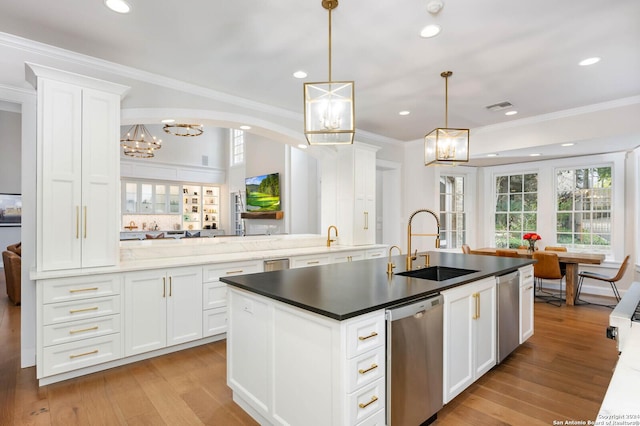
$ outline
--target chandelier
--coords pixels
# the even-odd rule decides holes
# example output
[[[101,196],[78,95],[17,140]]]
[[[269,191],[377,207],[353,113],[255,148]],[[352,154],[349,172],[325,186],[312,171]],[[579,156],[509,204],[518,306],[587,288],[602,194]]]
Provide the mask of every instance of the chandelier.
[[[200,124],[181,124],[174,123],[170,124],[165,124],[163,129],[166,133],[178,136],[187,137],[191,137],[200,136],[203,132],[203,126]]]
[[[142,158],[150,158],[154,157],[154,151],[161,148],[161,140],[151,135],[145,126],[141,124],[135,124],[120,139],[120,144],[123,148],[124,154],[131,157]]]
[[[338,5],[338,0],[322,0],[322,7],[328,10],[329,22],[328,29],[329,51],[328,82],[304,83],[304,133],[309,145],[321,145],[352,144],[355,132],[354,105],[354,81],[332,81],[331,30],[331,13]]]
[[[452,71],[445,71],[440,74],[445,80],[445,124],[444,128],[437,128],[425,136],[425,165],[454,165],[469,161],[469,129],[462,129],[448,128],[448,78],[452,75]]]

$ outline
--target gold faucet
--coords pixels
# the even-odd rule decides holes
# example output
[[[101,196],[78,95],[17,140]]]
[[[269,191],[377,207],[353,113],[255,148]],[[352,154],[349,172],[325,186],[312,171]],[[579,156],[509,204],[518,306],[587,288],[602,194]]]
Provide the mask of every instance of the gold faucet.
[[[392,249],[394,248],[398,249],[400,255],[401,253],[401,248],[396,245],[394,245],[390,247],[388,256],[387,273],[387,274],[391,275],[393,272],[394,267],[395,269],[395,264],[391,261],[391,257]]]
[[[338,236],[338,230],[336,226],[332,225],[328,227],[327,236],[327,247],[331,247],[331,242],[337,241],[330,238],[330,232],[332,228],[335,229],[335,233],[336,239]]]
[[[435,248],[440,248],[440,223],[437,214],[431,210],[427,209],[420,209],[415,211],[410,215],[408,223],[408,228],[407,241],[408,245],[406,263],[406,267],[407,271],[412,270],[412,261],[417,258],[417,249],[416,254],[412,256],[411,251],[411,236],[436,236],[435,244]],[[437,234],[413,234],[411,225],[413,219],[415,215],[422,212],[428,213],[433,216],[436,221],[437,227]],[[426,264],[428,261],[428,257],[424,259]]]

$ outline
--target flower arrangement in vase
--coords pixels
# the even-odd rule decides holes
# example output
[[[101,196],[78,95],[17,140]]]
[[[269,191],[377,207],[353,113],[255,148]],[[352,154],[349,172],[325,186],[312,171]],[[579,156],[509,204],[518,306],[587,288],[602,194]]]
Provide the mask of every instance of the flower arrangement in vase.
[[[523,236],[523,239],[527,241],[529,245],[528,251],[532,253],[535,249],[535,242],[541,239],[541,237],[539,234],[535,233],[528,233]]]

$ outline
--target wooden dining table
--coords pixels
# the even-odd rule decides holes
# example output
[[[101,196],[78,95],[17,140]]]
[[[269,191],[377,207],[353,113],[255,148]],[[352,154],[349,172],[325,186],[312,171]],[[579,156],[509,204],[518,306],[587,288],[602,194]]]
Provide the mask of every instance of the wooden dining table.
[[[578,280],[579,264],[585,264],[600,265],[605,259],[605,255],[599,253],[555,252],[558,256],[558,261],[566,266],[566,305],[573,306]],[[485,248],[471,249],[470,254],[487,255],[496,255],[496,248]],[[518,256],[524,258],[532,258],[532,253],[525,249],[517,249]]]

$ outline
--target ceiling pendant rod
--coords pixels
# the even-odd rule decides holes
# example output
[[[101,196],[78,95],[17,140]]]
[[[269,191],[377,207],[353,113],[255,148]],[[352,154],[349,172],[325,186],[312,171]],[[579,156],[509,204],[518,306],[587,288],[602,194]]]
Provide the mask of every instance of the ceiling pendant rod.
[[[331,82],[332,80],[332,9],[335,7],[332,0],[330,0],[326,3],[328,3],[328,43],[329,48],[328,51],[328,81]]]
[[[441,73],[441,77],[445,78],[445,128],[448,128],[448,77],[452,76],[452,71],[445,71]]]

